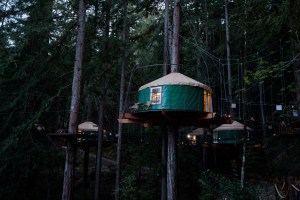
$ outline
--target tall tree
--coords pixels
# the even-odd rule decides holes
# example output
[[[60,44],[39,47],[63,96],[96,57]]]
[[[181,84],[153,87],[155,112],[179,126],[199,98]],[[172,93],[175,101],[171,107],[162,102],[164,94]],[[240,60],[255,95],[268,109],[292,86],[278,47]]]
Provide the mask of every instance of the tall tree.
[[[161,128],[162,140],[162,150],[161,154],[162,158],[162,164],[161,183],[161,200],[166,200],[167,194],[167,181],[166,177],[167,161],[167,128],[165,123],[163,123]],[[164,43],[163,62],[163,76],[167,75],[168,71],[168,60],[169,36],[169,0],[165,0],[165,4],[164,21]]]
[[[177,141],[176,141],[178,134],[178,129],[177,125],[173,124],[172,124],[168,126],[168,146],[167,173],[167,199],[170,200],[176,200],[177,198],[177,175],[176,177],[177,171],[177,162],[176,147]],[[179,42],[180,28],[180,0],[176,0],[174,5],[173,18],[173,24],[172,41],[171,64],[171,73],[174,72],[178,72],[180,71],[179,58],[179,50],[180,46]]]
[[[106,94],[108,82],[107,74],[107,70],[109,70],[110,66],[110,58],[111,50],[109,42],[109,38],[111,17],[111,0],[106,0],[103,4],[103,12],[105,20],[104,29],[104,52],[102,52],[103,56],[103,61],[104,71],[105,72],[101,71],[101,74],[98,74],[99,78],[100,78],[102,83],[102,87],[99,93],[99,107],[98,111],[99,115],[99,125],[98,123],[99,131],[97,149],[97,160],[96,171],[95,192],[95,200],[97,200],[101,199],[101,185],[102,179],[101,181],[102,153],[102,145],[104,129],[104,113]]]
[[[168,71],[168,56],[169,38],[169,6],[169,0],[165,0],[165,4],[164,21],[164,44],[163,61],[163,74],[164,76],[167,75]]]
[[[178,72],[180,71],[179,58],[179,53],[180,43],[179,45],[180,39],[180,9],[180,0],[176,0],[174,4],[173,19],[173,25],[172,40],[171,59],[171,72]]]
[[[82,69],[83,55],[84,45],[85,25],[86,5],[84,0],[79,0],[78,21],[78,27],[76,45],[76,49],[75,58],[73,79],[72,88],[72,96],[70,110],[69,122],[68,133],[71,137],[67,141],[67,146],[65,163],[63,188],[62,197],[63,200],[71,200],[73,197],[74,166],[75,150],[75,145],[71,135],[77,134],[78,124],[78,119],[80,96],[81,85],[82,73]]]
[[[126,43],[127,23],[128,2],[129,1],[125,0],[124,4],[123,19],[122,41],[121,54],[121,63],[120,84],[120,90],[119,111],[119,119],[120,119],[124,111],[124,92],[125,76],[126,56]],[[121,179],[121,168],[122,138],[122,123],[119,122],[118,129],[118,137],[117,150],[116,171],[116,175],[115,196],[115,200],[119,200],[120,181]]]
[[[225,0],[225,18],[226,36],[226,44],[227,60],[227,64],[228,82],[228,103],[229,107],[228,107],[230,116],[231,115],[233,115],[232,106],[232,84],[231,71],[230,54],[230,41],[229,30],[228,7],[228,0]]]
[[[294,0],[288,1],[289,3],[287,14],[288,12],[288,25],[289,23],[291,45],[293,64],[294,75],[296,84],[296,93],[297,99],[296,103],[298,112],[299,119],[300,117],[300,61],[300,57],[299,50],[300,52],[299,33],[300,26],[299,22],[300,16],[299,7],[299,1]]]

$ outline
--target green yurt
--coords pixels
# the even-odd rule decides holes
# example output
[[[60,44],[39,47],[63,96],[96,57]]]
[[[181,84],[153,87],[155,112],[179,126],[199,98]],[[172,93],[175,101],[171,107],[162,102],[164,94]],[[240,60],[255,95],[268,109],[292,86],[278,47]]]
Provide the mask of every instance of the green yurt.
[[[232,124],[224,124],[218,127],[213,130],[213,143],[218,144],[242,144],[243,142],[245,132],[244,131],[244,124],[240,123],[234,120]],[[247,133],[246,138],[247,136],[247,140],[249,140],[251,136],[252,129],[248,127],[246,127]]]
[[[80,137],[79,141],[90,141],[97,140],[98,132],[98,126],[94,123],[89,121],[85,121],[87,122],[84,122],[78,125],[78,134],[82,134],[90,137],[88,138],[90,139],[81,139]]]
[[[166,110],[167,111],[177,111],[208,112],[212,112],[212,93],[211,89],[207,86],[197,81],[182,74],[177,72],[174,72],[169,74],[151,82],[144,85],[139,88],[138,99],[138,103],[135,104],[135,112],[146,112]]]

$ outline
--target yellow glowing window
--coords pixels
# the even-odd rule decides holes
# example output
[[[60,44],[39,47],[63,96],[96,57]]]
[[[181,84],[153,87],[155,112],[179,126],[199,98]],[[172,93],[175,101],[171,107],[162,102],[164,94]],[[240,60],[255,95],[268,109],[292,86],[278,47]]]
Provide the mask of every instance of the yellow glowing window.
[[[162,88],[160,87],[154,87],[152,88],[151,89],[151,95],[150,93],[151,104],[161,104],[161,97],[162,93],[161,92]]]

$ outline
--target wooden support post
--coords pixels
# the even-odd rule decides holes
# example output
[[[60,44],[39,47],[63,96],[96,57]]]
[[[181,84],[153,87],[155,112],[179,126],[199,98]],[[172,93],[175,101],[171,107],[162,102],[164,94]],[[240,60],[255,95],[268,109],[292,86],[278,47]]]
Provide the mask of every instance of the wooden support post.
[[[203,153],[203,169],[206,170],[207,170],[208,166],[207,161],[207,154],[208,144],[207,143],[203,143],[202,145]]]
[[[73,140],[73,138],[67,138],[67,144],[66,155],[64,173],[63,194],[62,197],[63,200],[71,200],[73,196],[73,180],[74,176],[75,160],[75,143]]]
[[[176,145],[176,140],[178,133],[178,127],[174,125],[169,125],[168,128],[168,150],[167,169],[167,199],[170,200],[177,200],[177,162],[176,149],[177,143]]]
[[[102,150],[103,132],[103,127],[104,111],[104,107],[105,101],[104,97],[100,97],[99,100],[99,120],[98,133],[97,152],[96,172],[95,187],[95,200],[99,200],[102,198],[100,197],[101,191],[101,177],[102,159]]]
[[[166,174],[167,168],[167,154],[168,156],[167,149],[168,140],[167,137],[167,128],[165,124],[164,124],[162,125],[161,126],[162,146],[162,150],[161,154],[162,158],[162,163],[161,180],[161,200],[166,200],[167,196],[167,172]]]
[[[214,144],[212,145],[214,157],[214,169],[216,172],[217,168],[217,145]]]
[[[84,164],[83,173],[83,177],[84,187],[87,187],[88,185],[88,173],[89,157],[89,146],[86,145],[84,148]]]

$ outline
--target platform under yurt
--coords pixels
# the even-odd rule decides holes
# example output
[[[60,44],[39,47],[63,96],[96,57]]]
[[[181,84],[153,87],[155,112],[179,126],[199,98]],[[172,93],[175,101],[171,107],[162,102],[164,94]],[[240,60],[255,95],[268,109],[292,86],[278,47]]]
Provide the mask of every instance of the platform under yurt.
[[[181,125],[190,125],[202,127],[210,127],[214,124],[220,124],[224,123],[224,118],[222,118],[213,113],[212,102],[212,90],[206,85],[182,74],[177,72],[174,72],[155,80],[140,87],[138,91],[138,101],[134,105],[130,107],[131,113],[124,113],[121,120],[122,123],[134,123],[134,121],[156,125],[162,124],[163,122]]]

